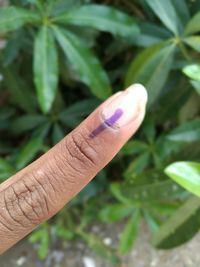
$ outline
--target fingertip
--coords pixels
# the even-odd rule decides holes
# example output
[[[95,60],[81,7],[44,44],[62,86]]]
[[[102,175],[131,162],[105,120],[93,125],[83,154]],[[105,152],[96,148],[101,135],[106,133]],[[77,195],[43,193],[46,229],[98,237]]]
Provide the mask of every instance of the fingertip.
[[[148,94],[147,90],[143,85],[139,83],[134,83],[136,84],[133,84],[126,89],[125,91],[132,91],[134,94],[140,96],[137,98],[140,98],[145,105],[147,104],[148,100]]]

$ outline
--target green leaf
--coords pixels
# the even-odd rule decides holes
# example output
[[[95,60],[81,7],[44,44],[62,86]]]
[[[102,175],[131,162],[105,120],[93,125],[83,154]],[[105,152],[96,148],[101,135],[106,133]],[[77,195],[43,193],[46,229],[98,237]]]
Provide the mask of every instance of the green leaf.
[[[4,180],[11,176],[11,175],[15,173],[15,170],[14,167],[9,163],[10,162],[2,158],[0,158],[0,180]]]
[[[153,237],[152,242],[154,246],[163,249],[167,249],[172,248],[178,246],[187,241],[190,240],[199,229],[200,227],[200,199],[196,197],[191,197],[165,222],[159,229],[155,234]]]
[[[190,82],[198,94],[200,95],[200,81],[192,80]]]
[[[23,26],[24,24],[28,23],[32,23],[39,22],[40,20],[40,18],[38,14],[29,10],[13,6],[8,6],[10,7],[1,7],[0,10],[0,32],[6,32],[15,30]]]
[[[70,32],[58,28],[54,26],[53,29],[58,42],[62,48],[64,52],[70,63],[79,75],[80,76],[80,80],[90,87],[91,90],[94,95],[102,99],[106,98],[111,94],[111,90],[107,74],[103,69],[99,61],[78,37]]]
[[[57,143],[64,137],[64,133],[62,129],[59,124],[55,123],[57,124],[54,124],[52,136],[54,145],[55,144]]]
[[[170,201],[169,203],[169,199],[165,202],[159,202],[155,203],[155,201],[152,206],[151,204],[150,211],[156,216],[160,217],[161,216],[168,217],[172,215],[182,204],[181,202],[177,202],[177,198],[174,199],[176,200],[172,202]],[[183,191],[189,194],[185,194],[184,198],[183,198],[179,200],[184,200],[188,199],[188,196],[190,196],[189,192]]]
[[[171,34],[167,29],[162,26],[154,24],[150,22],[142,22],[140,23],[140,27],[141,33],[134,39],[133,43],[140,47],[148,47],[167,39],[171,38]]]
[[[38,98],[40,106],[43,112],[46,113],[51,109],[56,94],[58,79],[58,59],[57,52],[54,39],[50,30],[47,26],[42,26],[39,31],[38,35],[36,36],[34,48],[34,79],[37,91]]]
[[[14,120],[11,125],[11,130],[16,134],[20,134],[30,130],[32,130],[38,127],[47,123],[47,117],[40,115],[25,115],[20,117],[19,117]]]
[[[177,162],[170,165],[165,169],[165,173],[176,182],[187,190],[200,197],[200,163],[190,162]]]
[[[51,15],[54,17],[59,15],[63,13],[63,10],[71,10],[77,7],[78,8],[79,8],[82,1],[80,0],[61,0],[57,1],[54,1],[54,5],[52,11],[51,10]]]
[[[110,190],[112,194],[117,200],[125,205],[129,205],[133,203],[131,201],[130,199],[126,197],[126,195],[121,192],[121,184],[117,183],[112,183],[110,187]]]
[[[186,35],[190,35],[194,33],[196,33],[200,31],[200,12],[199,12],[195,14],[188,23],[185,29],[185,33]]]
[[[6,67],[12,63],[18,56],[21,49],[22,49],[25,42],[25,34],[26,34],[24,30],[20,29],[12,33],[12,34],[7,41],[6,46],[3,52],[2,60],[2,64],[5,68]]]
[[[142,34],[149,35],[160,39],[160,41],[168,39],[172,38],[171,37],[171,33],[162,25],[157,24],[159,23],[154,23],[148,20],[148,21],[141,22],[140,25],[141,30]]]
[[[73,240],[75,237],[75,233],[73,233],[70,229],[66,229],[66,225],[62,225],[61,223],[57,222],[54,227],[55,233],[56,231],[56,236],[62,240],[64,239],[65,240]]]
[[[198,64],[192,64],[190,65],[189,65],[183,68],[183,73],[190,78],[195,80],[200,81],[200,65]]]
[[[34,243],[38,242],[39,244],[38,249],[37,247],[37,252],[40,259],[40,260],[44,260],[48,254],[50,241],[48,225],[49,224],[45,223],[41,225],[40,225],[39,229],[38,229],[32,233],[30,237],[29,236],[29,241],[33,243]]]
[[[55,229],[56,231],[56,236],[63,240],[63,239],[66,240],[73,240],[74,236],[74,234],[71,230],[67,229],[66,230],[66,225],[63,226],[58,224],[57,222]]]
[[[172,142],[175,144],[180,144],[182,145],[182,149],[177,153],[176,154],[173,158],[173,162],[178,161],[181,159],[183,161],[198,161],[199,159],[199,154],[200,140],[199,140],[195,142],[189,142],[185,143],[181,142]]]
[[[34,5],[38,5],[36,4],[41,1],[38,0],[24,0],[27,2]]]
[[[162,121],[170,120],[176,118],[179,113],[180,109],[182,108],[189,98],[191,93],[192,93],[190,84],[186,83],[185,79],[183,79],[181,72],[177,73],[177,72],[170,75],[169,83],[167,83],[166,89],[159,100],[159,104],[157,107],[157,112],[155,117],[158,122],[158,124],[162,124],[164,122]]]
[[[28,113],[34,113],[36,109],[36,103],[28,84],[25,79],[21,79],[19,74],[15,67],[11,66],[4,68],[3,71],[2,70],[5,79],[5,83],[9,92],[11,96],[11,101],[23,110]]]
[[[167,79],[172,64],[175,47],[174,45],[168,45],[161,43],[143,50],[133,61],[130,66],[126,78],[126,87],[135,82],[139,82],[145,85],[148,91],[149,99],[148,104],[149,106],[153,104],[159,95]]]
[[[140,141],[130,141],[121,149],[121,153],[125,155],[133,155],[141,153],[146,151],[147,149],[148,151],[148,145]]]
[[[73,10],[64,13],[53,19],[57,22],[65,23],[70,24],[81,26],[85,26],[94,28],[98,30],[109,32],[117,36],[128,37],[134,38],[139,33],[139,29],[133,18],[122,12],[114,8],[102,5],[89,4],[91,5],[83,5]]]
[[[148,118],[144,123],[143,133],[145,137],[149,144],[155,143],[154,142],[156,138],[156,132],[155,125],[152,119],[150,118]]]
[[[182,108],[179,113],[179,121],[182,123],[186,122],[192,119],[195,119],[195,116],[198,117],[198,113],[200,109],[200,96],[199,96],[191,90],[192,92],[192,93],[188,100]]]
[[[187,0],[172,0],[172,2],[174,6],[176,13],[177,14],[179,18],[182,23],[183,26],[185,26],[185,24],[189,21],[190,17],[190,13],[189,6],[187,2]]]
[[[134,207],[123,204],[115,204],[111,205],[107,205],[104,209],[101,210],[100,214],[100,218],[103,222],[110,223],[121,220],[122,219],[126,217],[132,212],[133,212],[133,208]]]
[[[136,211],[135,211],[132,217],[131,217],[126,225],[124,230],[121,236],[120,243],[120,245],[119,250],[121,254],[124,254],[130,251],[133,246],[138,234],[140,221],[140,211],[138,210]]]
[[[42,138],[35,138],[31,140],[26,144],[24,146],[21,150],[19,155],[17,159],[16,166],[19,170],[20,169],[24,167],[33,160],[37,153],[42,150],[42,146],[43,142]]]
[[[154,182],[149,181],[147,184],[148,180],[144,185],[124,184],[112,184],[112,192],[115,193],[115,196],[120,196],[122,200],[125,198],[127,204],[129,203],[130,205],[130,201],[134,202],[138,200],[149,203],[147,202],[158,200],[165,200],[171,198],[177,198],[178,195],[183,192],[183,189],[170,180],[166,180],[162,181],[158,181]],[[148,179],[152,178],[150,176],[146,175]],[[155,174],[155,169],[154,172]]]
[[[156,44],[161,41],[162,41],[162,39],[158,37],[153,36],[145,34],[141,34],[134,40],[134,44],[137,46],[141,47],[145,47],[145,48]]]
[[[150,161],[150,156],[151,156],[149,152],[146,152],[140,155],[130,163],[128,167],[123,174],[125,177],[125,178],[129,180],[129,179],[133,178],[142,172],[148,165]]]
[[[182,25],[171,0],[166,1],[154,0],[146,0],[147,3],[153,11],[167,28],[176,35],[182,30]]]
[[[200,52],[200,36],[190,36],[192,37],[188,37],[183,39],[184,43],[185,43],[192,48],[198,52]]]
[[[159,225],[156,220],[148,211],[144,210],[144,218],[151,232],[153,233],[157,231],[159,227]]]
[[[69,127],[73,128],[77,126],[85,116],[89,115],[100,103],[100,101],[94,98],[87,98],[89,99],[82,100],[75,103],[65,109],[59,114],[59,118],[62,122],[64,124],[68,126]]]
[[[45,231],[43,231],[43,232],[40,245],[38,251],[38,255],[41,260],[44,260],[47,256],[49,251],[49,247],[50,241],[48,229]]]
[[[48,138],[48,134],[52,125],[52,123],[50,122],[46,122],[41,126],[40,126],[33,131],[31,136],[33,137],[31,138],[42,138],[44,140],[47,136]],[[46,152],[45,150],[46,153],[50,148],[49,146],[48,148],[48,144],[45,148],[46,148]]]
[[[16,111],[15,109],[10,107],[10,106],[6,105],[8,106],[5,105],[5,107],[1,107],[0,110],[0,132],[1,130],[10,129],[11,121],[12,118]]]
[[[200,119],[196,119],[196,120],[191,121],[183,124],[171,131],[171,133],[166,137],[170,140],[178,142],[190,142],[199,141],[200,139]]]

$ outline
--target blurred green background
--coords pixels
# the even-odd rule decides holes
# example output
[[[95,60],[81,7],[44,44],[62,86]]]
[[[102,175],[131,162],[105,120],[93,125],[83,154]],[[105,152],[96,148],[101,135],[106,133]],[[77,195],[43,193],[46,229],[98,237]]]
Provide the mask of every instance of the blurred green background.
[[[134,138],[130,140],[107,167],[66,207],[50,221],[40,226],[29,238],[32,243],[39,243],[38,254],[41,259],[45,259],[49,248],[55,240],[67,240],[82,239],[97,253],[114,264],[119,261],[118,257],[130,251],[138,234],[141,221],[145,221],[152,234],[152,244],[159,248],[172,248],[181,244],[193,237],[200,227],[200,131],[200,1],[172,0],[106,0],[102,1],[78,0],[18,0],[6,2],[0,10],[0,180],[3,181],[38,157],[56,143],[75,127],[102,101],[112,94],[135,82],[144,84],[147,88],[149,96],[146,118],[141,128]],[[117,248],[113,249],[107,246],[96,236],[88,231],[88,226],[95,222],[109,224],[118,221],[124,221],[125,225]]]

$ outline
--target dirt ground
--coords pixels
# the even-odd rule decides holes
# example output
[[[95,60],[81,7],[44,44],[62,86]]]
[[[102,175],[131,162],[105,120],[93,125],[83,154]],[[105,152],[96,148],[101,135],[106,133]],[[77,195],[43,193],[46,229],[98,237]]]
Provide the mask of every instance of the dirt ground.
[[[71,243],[66,243],[64,249],[52,248],[46,260],[43,262],[37,259],[35,246],[28,243],[26,239],[19,243],[6,253],[0,257],[0,267],[16,267],[20,266],[25,267],[88,267],[110,267],[112,266],[97,256],[81,242]],[[149,243],[149,234],[143,226],[142,228],[140,236],[136,242],[135,247],[129,254],[122,259],[122,267],[200,267],[200,233],[195,236],[191,241],[184,245],[173,250],[161,251],[163,250],[154,250]],[[99,226],[93,226],[91,231],[103,237],[105,243],[112,245],[110,246],[116,245],[122,226],[120,225],[111,225],[106,228]]]

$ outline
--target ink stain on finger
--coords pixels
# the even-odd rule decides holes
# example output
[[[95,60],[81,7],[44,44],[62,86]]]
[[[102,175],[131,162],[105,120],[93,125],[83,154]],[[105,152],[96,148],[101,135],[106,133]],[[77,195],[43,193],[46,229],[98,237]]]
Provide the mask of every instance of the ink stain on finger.
[[[118,108],[113,114],[112,116],[104,120],[97,128],[93,130],[89,136],[89,137],[93,139],[94,138],[109,127],[114,127],[119,119],[120,119],[123,114],[124,113],[122,109]]]

